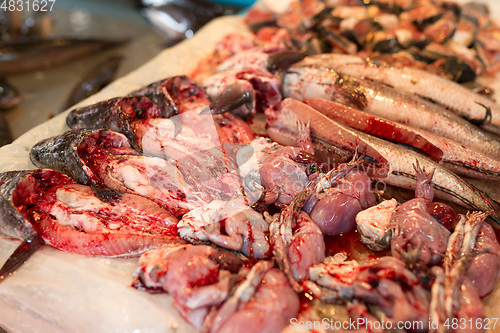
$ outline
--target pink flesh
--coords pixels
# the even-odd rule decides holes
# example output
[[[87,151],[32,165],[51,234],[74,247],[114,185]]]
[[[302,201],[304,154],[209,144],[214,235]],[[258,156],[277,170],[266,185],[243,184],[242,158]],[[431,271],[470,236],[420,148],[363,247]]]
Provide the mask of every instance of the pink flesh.
[[[350,231],[356,226],[355,221],[355,216],[361,209],[359,202],[356,198],[347,195],[341,192],[335,191],[331,193],[325,192],[325,197],[320,199],[311,212],[311,217],[319,227],[324,235],[335,235]]]
[[[376,203],[376,198],[373,192],[371,180],[364,172],[358,170],[354,170],[347,173],[343,178],[339,180],[339,184],[332,188],[327,189],[308,200],[304,206],[304,210],[310,212],[310,217],[318,226],[324,235],[336,235],[353,230],[356,225],[355,215],[362,210],[372,206]]]
[[[476,240],[475,250],[477,254],[473,259],[466,273],[467,277],[469,278],[476,289],[480,297],[483,297],[491,292],[495,286],[500,272],[500,245],[496,237],[495,232],[489,224],[483,223]]]
[[[480,297],[483,297],[487,295],[493,290],[496,285],[500,270],[500,256],[490,253],[480,253],[474,257],[466,273],[467,276],[471,281]]]
[[[96,255],[114,257],[126,257],[135,256],[150,249],[157,248],[165,244],[184,244],[185,242],[176,235],[153,235],[139,232],[135,234],[115,232],[117,233],[106,233],[88,234],[69,227],[65,227],[60,225],[47,214],[43,215],[35,212],[32,217],[36,222],[35,227],[38,231],[46,243],[61,250],[68,252],[85,255]]]
[[[295,278],[299,283],[301,283],[308,279],[308,271],[310,267],[316,264],[322,263],[325,257],[325,245],[323,235],[318,227],[305,212],[299,212],[299,216],[297,222],[288,251],[288,255],[292,271]]]
[[[268,333],[281,331],[289,322],[289,320],[297,315],[299,311],[299,299],[297,295],[290,286],[286,277],[283,273],[276,268],[272,268],[264,276],[254,295],[247,303],[243,303],[221,326],[217,331],[226,333],[237,332],[246,332],[251,333],[264,332]]]
[[[249,144],[255,137],[248,124],[241,119],[229,113],[220,115],[200,114],[200,110],[188,111],[168,119],[157,118],[153,119],[139,120],[132,122],[137,141],[145,152],[168,159],[178,168],[186,181],[198,191],[220,198],[233,198],[241,195],[239,183],[232,181],[237,178],[238,168],[235,160],[236,152],[243,144]],[[176,125],[180,127],[179,132],[174,135]]]
[[[397,258],[401,258],[405,253],[411,256],[416,256],[420,263],[427,265],[436,265],[440,263],[445,253],[450,232],[427,212],[426,200],[422,198],[416,198],[402,204],[392,216],[392,223],[398,227],[398,233],[394,235],[391,241],[391,245],[392,255]]]
[[[455,318],[460,322],[474,323],[479,322],[486,323],[485,318],[484,308],[480,298],[476,290],[468,278],[461,278],[459,281],[460,285],[457,289],[458,299],[455,305]],[[470,325],[460,327],[454,332],[459,333],[480,333],[485,331],[484,326],[482,325]]]
[[[218,125],[217,130],[219,137],[219,139],[222,144],[227,143],[244,143],[248,144],[255,138],[255,134],[251,129],[248,123],[247,123],[240,118],[230,113],[225,113],[225,114],[214,116],[215,123]]]
[[[407,144],[426,152],[431,158],[437,161],[442,160],[443,152],[441,149],[434,145],[412,129],[408,127],[355,109],[332,101],[314,98],[303,100],[306,104],[317,110],[329,118],[356,129],[375,136],[395,142]]]
[[[14,203],[23,214],[29,219],[46,243],[64,251],[87,255],[120,256],[131,256],[139,254],[149,249],[158,247],[166,243],[175,244],[181,244],[185,242],[177,236],[176,228],[177,219],[167,211],[149,200],[134,195],[124,194],[117,202],[107,203],[100,201],[89,187],[77,184],[69,177],[51,170],[37,170],[33,175],[20,182],[13,195]],[[72,200],[69,205],[58,199],[61,194],[67,196]]]
[[[222,62],[233,55],[255,47],[256,45],[253,37],[235,33],[224,35],[221,41],[217,44],[213,56],[204,58],[197,66],[190,76],[198,82],[201,82],[208,75],[212,74]]]
[[[203,90],[199,87],[195,85],[194,81],[190,80],[186,80],[180,77],[178,77],[168,83],[172,85],[170,87],[166,87],[163,89],[167,89],[168,93],[172,98],[179,114],[192,110],[210,105],[211,101]]]
[[[132,148],[125,145],[126,138],[121,134],[110,132],[97,132],[87,137],[78,148],[79,156],[98,178],[99,182],[115,190],[139,194],[157,203],[171,212],[174,216],[179,216],[196,207],[203,201],[189,184],[185,182],[183,177],[173,165],[166,161],[144,156],[135,156],[139,154]],[[146,178],[145,186],[135,184],[132,180],[130,185],[125,178],[131,175],[131,169]]]

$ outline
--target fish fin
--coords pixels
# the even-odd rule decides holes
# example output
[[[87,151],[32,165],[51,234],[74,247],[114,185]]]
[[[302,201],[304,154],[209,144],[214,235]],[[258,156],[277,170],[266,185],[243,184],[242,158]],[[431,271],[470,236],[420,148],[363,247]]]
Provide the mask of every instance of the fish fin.
[[[303,59],[307,56],[306,52],[294,50],[288,50],[284,51],[279,51],[269,54],[268,61],[268,70],[272,72],[279,70],[283,70],[286,69],[295,63]]]
[[[44,243],[43,239],[39,235],[38,233],[34,233],[29,237],[22,242],[10,256],[4,264],[0,269],[0,282],[4,281],[10,275],[30,258]]]
[[[172,117],[171,120],[174,125],[174,131],[173,138],[175,139],[179,133],[180,133],[182,129],[182,125],[180,121],[177,117]],[[206,109],[210,110],[209,108]],[[202,112],[204,112],[203,110]]]
[[[252,88],[247,87],[237,83],[230,85],[226,87],[222,93],[217,96],[211,105],[208,109],[201,112],[201,114],[220,114],[228,112],[232,112],[246,105],[253,106],[255,102],[255,93]]]
[[[122,195],[121,193],[105,187],[100,185],[90,185],[90,186],[92,190],[100,200],[106,203],[116,203],[121,199]]]

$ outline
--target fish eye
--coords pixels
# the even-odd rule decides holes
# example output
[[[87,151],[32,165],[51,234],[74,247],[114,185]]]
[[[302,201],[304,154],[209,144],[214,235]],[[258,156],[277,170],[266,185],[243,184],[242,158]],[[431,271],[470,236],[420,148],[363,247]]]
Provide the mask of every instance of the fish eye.
[[[318,170],[318,166],[315,164],[311,164],[309,167],[309,173],[312,174],[317,172]]]

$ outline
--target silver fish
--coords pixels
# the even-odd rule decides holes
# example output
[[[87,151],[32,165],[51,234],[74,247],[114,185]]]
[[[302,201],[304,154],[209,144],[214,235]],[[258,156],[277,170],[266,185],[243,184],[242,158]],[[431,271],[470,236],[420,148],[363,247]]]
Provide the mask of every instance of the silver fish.
[[[387,184],[409,189],[415,189],[416,172],[414,166],[417,162],[424,170],[434,170],[434,176],[431,182],[437,197],[450,201],[471,209],[489,212],[491,217],[500,224],[500,209],[496,203],[483,193],[452,172],[445,169],[440,165],[429,159],[415,152],[391,143],[349,128],[334,121],[303,103],[292,99],[285,99],[281,104],[281,109],[273,115],[273,119],[267,123],[268,127],[277,127],[294,131],[297,121],[310,122],[311,134],[320,138],[336,146],[353,151],[357,149],[361,153],[376,160],[380,164],[367,168],[371,178]],[[279,137],[273,139],[279,143]]]
[[[470,149],[454,141],[434,134],[430,132],[396,123],[386,119],[372,115],[366,113],[349,107],[336,102],[319,99],[306,99],[304,102],[328,117],[345,125],[383,139],[412,146],[427,154],[433,160],[437,162],[441,162],[444,166],[462,176],[477,178],[499,179],[500,175],[500,161]]]
[[[500,131],[500,106],[485,96],[480,95],[457,83],[431,73],[418,69],[409,67],[399,68],[386,64],[382,64],[351,55],[329,54],[310,56],[310,60],[316,61],[342,74],[377,81],[429,99],[444,106],[455,113],[487,128],[496,127],[496,131]]]
[[[285,96],[302,100],[308,98],[320,98],[334,100],[378,116],[411,126],[427,130],[436,134],[456,141],[470,148],[500,160],[500,142],[496,140],[469,122],[455,114],[437,105],[410,93],[400,91],[380,83],[356,78],[351,76],[338,74],[335,70],[322,63],[319,58],[309,58],[309,57],[289,68],[283,82],[283,88]]]

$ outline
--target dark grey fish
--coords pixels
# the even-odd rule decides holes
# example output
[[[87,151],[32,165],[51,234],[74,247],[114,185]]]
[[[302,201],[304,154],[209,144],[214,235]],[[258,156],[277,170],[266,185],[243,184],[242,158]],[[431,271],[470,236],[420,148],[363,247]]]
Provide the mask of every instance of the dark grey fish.
[[[144,96],[148,98],[159,107],[164,118],[168,118],[177,114],[177,109],[174,101],[170,95],[169,90],[171,90],[172,82],[177,77],[174,77],[154,82],[145,87],[130,93],[129,96]]]
[[[0,75],[9,75],[45,69],[55,66],[82,56],[93,54],[97,52],[123,45],[126,41],[119,41],[100,39],[83,39],[61,38],[53,38],[49,39],[31,39],[0,43]]]
[[[137,119],[154,118],[163,117],[159,107],[148,98],[144,96],[130,96],[128,97],[119,97],[100,102],[70,111],[66,119],[67,125],[74,130],[89,129],[87,130],[107,129],[124,134],[128,138],[135,149],[142,151],[139,145],[136,141],[136,137],[132,122]]]
[[[12,108],[18,105],[21,100],[18,90],[12,86],[4,77],[0,77],[0,109],[7,110]]]
[[[106,128],[124,134],[130,139],[132,143],[135,141],[135,134],[134,130],[131,126],[131,122],[138,119],[155,118],[169,118],[179,113],[177,106],[186,100],[208,98],[202,88],[197,85],[193,80],[185,76],[175,76],[159,81],[155,82],[143,88],[132,92],[124,97],[118,97],[73,110],[68,115],[66,121],[68,126],[73,130],[84,129],[97,129]]]
[[[33,227],[15,207],[13,203],[12,195],[18,184],[28,176],[32,174],[32,171],[9,171],[0,174],[0,236],[12,239],[26,239],[36,234],[36,233]]]
[[[80,158],[77,151],[78,147],[86,138],[90,134],[94,132],[90,130],[80,130],[78,131],[67,131],[61,135],[45,139],[33,146],[30,152],[30,158],[33,164],[40,168],[48,168],[62,172],[72,177],[82,184],[97,184],[96,179],[92,173]]]
[[[13,194],[19,183],[27,177],[31,175],[33,171],[22,170],[24,171],[9,171],[0,174],[0,236],[10,239],[20,239],[22,242],[4,264],[0,269],[0,283],[31,257],[44,243],[32,225],[15,207],[13,201]]]
[[[233,15],[242,11],[244,7],[227,4],[216,4],[209,1],[199,0],[168,0],[156,6],[151,6],[151,1],[142,1],[145,7],[142,11],[143,15],[158,29],[163,33],[168,41],[168,47],[186,38],[190,37],[200,28],[214,18],[224,15]]]
[[[93,68],[79,80],[62,106],[60,112],[61,112],[99,91],[113,81],[123,60],[123,56],[115,55],[98,64],[97,66]]]
[[[121,97],[118,97],[98,102],[94,104],[71,110],[66,119],[67,124],[71,129],[75,130],[89,128],[103,128],[107,127],[116,128],[120,128],[125,125],[122,117],[126,117],[121,112],[117,104],[121,102],[122,98]]]

